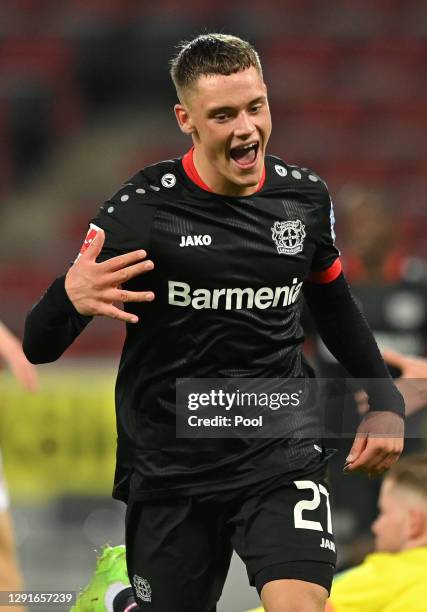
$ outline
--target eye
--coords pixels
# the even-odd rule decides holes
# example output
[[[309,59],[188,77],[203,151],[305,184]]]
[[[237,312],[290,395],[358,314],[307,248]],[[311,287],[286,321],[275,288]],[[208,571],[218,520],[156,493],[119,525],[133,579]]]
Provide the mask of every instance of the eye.
[[[227,120],[228,116],[228,115],[224,113],[220,113],[220,114],[215,115],[215,120],[219,122],[223,122]]]
[[[256,114],[261,108],[262,106],[263,105],[259,103],[251,107],[250,112],[254,114]]]

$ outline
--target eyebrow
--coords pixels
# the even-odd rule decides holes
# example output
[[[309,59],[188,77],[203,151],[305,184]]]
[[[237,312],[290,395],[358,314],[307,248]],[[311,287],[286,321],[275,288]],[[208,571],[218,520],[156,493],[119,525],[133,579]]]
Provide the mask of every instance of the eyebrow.
[[[233,110],[237,107],[228,106],[224,105],[225,106],[220,106],[212,108],[208,110],[208,116],[212,116],[221,112]],[[251,106],[257,103],[261,102],[265,102],[267,98],[266,97],[265,95],[261,95],[256,98],[248,103],[247,106]]]

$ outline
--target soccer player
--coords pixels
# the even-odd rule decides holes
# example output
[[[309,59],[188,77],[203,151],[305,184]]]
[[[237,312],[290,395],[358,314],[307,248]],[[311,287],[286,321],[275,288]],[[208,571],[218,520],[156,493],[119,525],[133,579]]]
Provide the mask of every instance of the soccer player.
[[[299,322],[303,290],[325,343],[353,376],[382,380],[382,385],[366,385],[371,409],[362,421],[344,469],[349,473],[359,469],[376,476],[391,467],[403,448],[403,400],[391,379],[367,324],[351,297],[334,243],[332,206],[325,183],[312,171],[291,165],[265,153],[271,130],[271,119],[259,56],[249,43],[231,35],[204,34],[182,45],[170,67],[179,98],[174,111],[181,130],[192,138],[193,146],[182,158],[157,163],[135,174],[103,205],[91,224],[80,255],[65,276],[56,279],[27,317],[24,344],[26,355],[34,362],[55,361],[83,330],[93,316],[104,315],[127,322],[127,335],[119,368],[116,389],[118,441],[114,496],[126,502],[126,549],[128,574],[138,606],[154,612],[214,612],[221,593],[234,547],[246,564],[250,583],[256,587],[268,612],[324,610],[336,559],[324,473],[328,454],[317,439],[294,437],[230,439],[193,439],[176,437],[176,378],[302,378],[314,374],[302,357],[303,334]],[[393,436],[377,435],[386,424]],[[113,303],[124,302],[124,312]]]
[[[379,499],[379,515],[371,527],[375,538],[375,553],[368,555],[363,564],[336,577],[334,581],[330,601],[326,609],[330,612],[355,612],[360,610],[376,612],[391,610],[405,610],[413,612],[421,612],[426,609],[427,589],[427,454],[416,454],[404,458],[388,472],[382,484]]]
[[[15,539],[11,515],[9,506],[10,504],[8,488],[3,473],[3,467],[0,453],[0,592],[17,591],[22,589],[22,577],[18,567],[18,563],[16,558]],[[0,358],[6,363],[16,379],[23,388],[34,393],[38,387],[38,381],[36,369],[27,359],[22,350],[21,343],[15,335],[0,321]],[[14,606],[13,609],[17,612],[24,612],[26,608]]]

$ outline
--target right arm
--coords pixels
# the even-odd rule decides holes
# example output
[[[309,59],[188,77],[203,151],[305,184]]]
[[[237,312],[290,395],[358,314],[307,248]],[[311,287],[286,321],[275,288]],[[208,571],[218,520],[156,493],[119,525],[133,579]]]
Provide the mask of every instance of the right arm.
[[[26,318],[23,343],[23,350],[28,360],[35,364],[52,362],[58,359],[84,329],[93,317],[81,315],[70,300],[65,290],[65,275],[55,280],[40,300],[32,309]]]
[[[23,346],[25,354],[31,363],[45,363],[54,361],[59,358],[86,326],[93,316],[101,315],[131,323],[138,323],[138,316],[115,307],[113,302],[141,302],[154,300],[153,292],[135,292],[122,289],[122,284],[134,277],[153,268],[152,261],[140,261],[146,257],[146,252],[142,250],[135,251],[97,263],[97,259],[101,252],[105,238],[104,230],[98,228],[97,235],[90,245],[68,271],[67,275],[56,279],[41,299],[32,309],[26,319]]]

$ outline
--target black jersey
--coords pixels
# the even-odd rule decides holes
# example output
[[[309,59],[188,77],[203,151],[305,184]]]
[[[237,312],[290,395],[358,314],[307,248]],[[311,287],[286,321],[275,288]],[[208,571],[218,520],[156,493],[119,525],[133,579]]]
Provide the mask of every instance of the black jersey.
[[[92,228],[103,227],[106,237],[101,259],[144,248],[155,264],[155,270],[130,281],[125,288],[137,291],[155,291],[153,303],[128,303],[125,308],[141,317],[138,325],[128,325],[116,386],[118,445],[115,496],[126,500],[130,486],[135,493],[171,489],[184,491],[220,488],[262,479],[268,475],[295,470],[316,459],[318,452],[311,441],[272,439],[220,439],[198,440],[177,438],[175,430],[175,390],[177,378],[249,377],[254,378],[303,377],[311,374],[302,357],[303,332],[300,324],[301,286],[308,277],[319,283],[335,278],[340,273],[339,254],[333,241],[333,211],[326,184],[311,171],[286,164],[277,157],[267,156],[264,176],[257,192],[247,197],[227,197],[210,192],[197,175],[190,151],[184,158],[166,161],[147,167],[136,174],[111,198],[104,204],[92,222]]]

